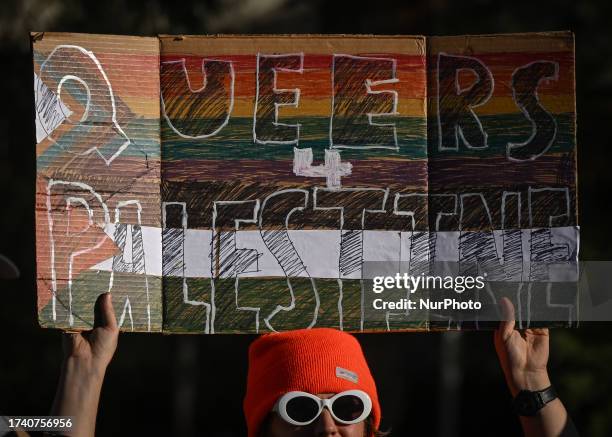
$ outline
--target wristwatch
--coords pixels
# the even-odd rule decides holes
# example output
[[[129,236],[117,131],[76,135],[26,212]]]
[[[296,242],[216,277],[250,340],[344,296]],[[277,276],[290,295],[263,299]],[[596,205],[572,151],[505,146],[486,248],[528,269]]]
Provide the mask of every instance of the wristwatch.
[[[553,387],[549,386],[548,388],[537,391],[521,390],[514,399],[513,406],[516,413],[521,416],[533,416],[547,404],[557,398],[557,394]]]

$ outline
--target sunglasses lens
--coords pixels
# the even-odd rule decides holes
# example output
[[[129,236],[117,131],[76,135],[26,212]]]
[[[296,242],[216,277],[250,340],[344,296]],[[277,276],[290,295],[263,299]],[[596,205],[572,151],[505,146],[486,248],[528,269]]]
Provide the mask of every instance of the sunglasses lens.
[[[333,411],[337,418],[343,421],[348,422],[352,421],[360,417],[363,412],[365,407],[363,401],[358,397],[354,395],[346,395],[338,398],[334,401],[333,406]]]
[[[297,422],[303,423],[311,421],[312,419],[316,417],[319,411],[319,404],[315,400],[305,396],[298,396],[288,401],[285,408],[288,416],[292,419]]]

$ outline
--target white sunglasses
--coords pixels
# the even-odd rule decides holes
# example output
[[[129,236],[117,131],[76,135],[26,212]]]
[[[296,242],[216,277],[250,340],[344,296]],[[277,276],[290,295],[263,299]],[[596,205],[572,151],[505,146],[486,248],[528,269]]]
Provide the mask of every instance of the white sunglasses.
[[[334,420],[345,425],[354,424],[365,420],[371,412],[372,402],[368,394],[360,390],[350,390],[341,392],[328,399],[322,399],[317,396],[310,393],[299,391],[288,392],[279,398],[272,410],[280,415],[281,418],[290,424],[298,426],[303,426],[308,425],[315,421],[322,411],[324,407],[327,407]]]

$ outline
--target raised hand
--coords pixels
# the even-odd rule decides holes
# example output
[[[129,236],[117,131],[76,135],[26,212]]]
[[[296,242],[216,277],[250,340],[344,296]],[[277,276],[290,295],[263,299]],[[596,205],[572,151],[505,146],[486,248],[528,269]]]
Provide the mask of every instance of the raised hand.
[[[551,384],[548,374],[547,367],[549,356],[549,330],[544,328],[533,329],[515,330],[515,312],[514,307],[510,300],[503,297],[500,303],[502,307],[503,319],[494,335],[495,348],[509,388],[514,398],[520,390],[538,391],[548,388]],[[539,410],[535,416],[521,416],[520,420],[525,437],[577,437],[577,433],[560,399],[556,398]]]
[[[98,406],[102,385],[107,367],[113,356],[117,346],[119,330],[114,313],[110,293],[106,293],[98,297],[95,306],[95,318],[93,330],[80,333],[65,333],[63,340],[64,352],[65,356],[57,392],[51,412],[53,416],[69,416],[73,418],[73,428],[65,431],[61,434],[73,437],[94,437],[95,427]]]
[[[503,319],[494,336],[496,350],[511,393],[514,397],[521,390],[529,390],[534,391],[544,389],[551,385],[547,370],[549,354],[549,330],[545,328],[515,330],[515,312],[514,307],[510,300],[504,297],[501,301]]]
[[[117,347],[119,330],[112,305],[112,297],[110,293],[104,293],[98,297],[95,306],[94,328],[92,330],[78,333],[65,333],[63,339],[63,343],[65,359],[77,359],[90,366],[92,371],[105,371],[113,356]]]

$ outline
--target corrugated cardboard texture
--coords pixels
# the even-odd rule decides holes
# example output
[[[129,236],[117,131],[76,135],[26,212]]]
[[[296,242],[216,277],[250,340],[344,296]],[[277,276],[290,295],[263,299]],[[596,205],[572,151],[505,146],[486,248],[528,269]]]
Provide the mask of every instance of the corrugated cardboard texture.
[[[577,227],[576,117],[574,79],[574,38],[570,32],[441,37],[428,38],[428,121],[430,218],[440,212],[450,213],[437,222],[436,231],[463,230],[459,244],[473,236],[468,231],[504,229],[504,238],[501,245],[485,235],[471,241],[471,248],[461,255],[466,259],[484,258],[488,247],[503,253],[506,259],[510,259],[512,250],[520,250],[520,228]],[[543,231],[521,246],[531,254],[531,260],[544,262],[559,256],[561,260],[570,255],[562,245],[550,244],[550,235]],[[523,265],[507,263],[507,271],[520,270]],[[448,200],[448,193],[453,193],[453,205]]]
[[[37,219],[40,321],[45,326],[80,329],[91,323],[93,302],[99,293],[111,290],[123,329],[180,333],[249,333],[323,326],[359,331],[440,329],[449,326],[447,316],[425,312],[405,319],[401,313],[364,318],[364,307],[371,305],[360,280],[363,261],[415,261],[415,274],[439,247],[459,260],[505,259],[507,268],[520,275],[524,257],[559,258],[555,248],[521,247],[520,229],[577,226],[574,63],[573,36],[569,33],[443,37],[397,36],[165,36],[146,38],[67,34],[42,34],[33,38],[38,141]],[[503,231],[503,247],[496,248],[492,230]],[[551,240],[550,230],[537,235],[542,242]]]
[[[141,226],[160,228],[159,62],[159,44],[157,38],[45,33],[33,35],[33,52],[37,133],[37,188],[36,205],[39,320],[41,325],[69,329],[86,329],[93,323],[93,304],[100,293],[110,291],[115,295],[114,304],[125,329],[144,331],[161,331],[161,279],[149,274],[150,266],[146,266]],[[114,272],[92,270],[93,266],[109,258],[113,260]]]
[[[165,330],[186,331],[205,327],[216,332],[249,332],[306,327],[313,324],[357,330],[361,328],[361,291],[358,279],[347,277],[357,271],[363,258],[362,209],[390,211],[395,193],[427,192],[425,81],[425,41],[423,37],[327,37],[319,36],[249,37],[188,37],[161,37],[161,87],[168,121],[162,125],[163,200],[187,203],[188,228],[211,229],[214,283],[203,284],[199,279],[187,279],[187,288],[207,302],[201,293],[214,287],[214,316],[194,318],[194,307],[183,300],[182,278],[164,277]],[[219,59],[232,64],[234,78],[232,116],[219,133],[199,140],[187,139],[175,128],[188,120],[194,130],[208,121],[171,101],[178,96],[184,100],[190,93],[185,82],[185,70],[195,90],[203,85],[202,71],[212,71]],[[284,228],[295,207],[305,207],[286,227],[290,230],[335,231],[342,240],[339,274],[343,279],[342,289],[337,280],[321,278],[312,283],[310,268]],[[274,256],[287,276],[238,280],[228,279],[242,270],[264,270],[262,259],[248,258],[248,252],[236,251],[231,237],[235,219],[252,217],[254,207],[261,211],[261,224],[241,222],[240,230],[256,230],[260,226],[268,231],[262,235],[266,247]],[[399,230],[406,229],[406,217],[372,213],[367,218],[367,229]],[[340,159],[336,190],[329,190],[325,166],[325,152],[335,146]],[[308,150],[313,160],[301,175],[293,169],[297,154]],[[373,120],[381,124],[393,120],[395,127],[370,125],[366,113],[391,113]],[[218,201],[229,202],[251,201],[231,209],[220,203],[213,219],[213,204]],[[371,88],[381,94],[367,94],[366,80],[381,82]],[[225,77],[224,88],[230,90],[232,77]],[[217,114],[207,114],[208,120],[222,118]],[[283,104],[275,115],[273,105]],[[343,171],[341,165],[351,165],[350,171]],[[305,176],[319,171],[321,176]],[[277,122],[295,127],[273,125]]]

